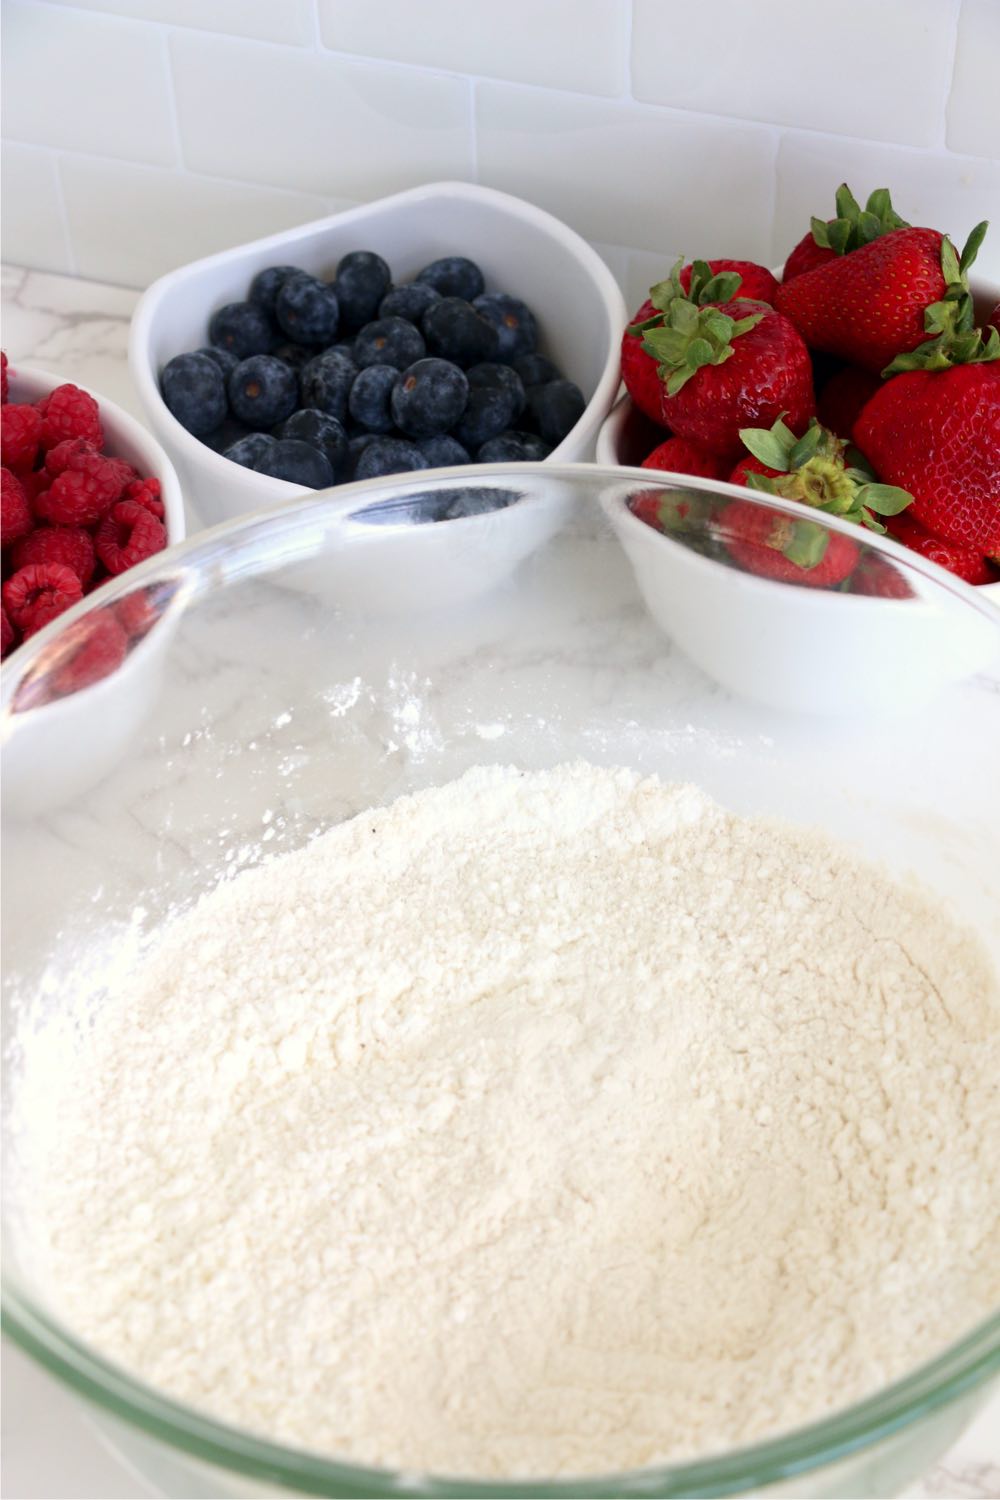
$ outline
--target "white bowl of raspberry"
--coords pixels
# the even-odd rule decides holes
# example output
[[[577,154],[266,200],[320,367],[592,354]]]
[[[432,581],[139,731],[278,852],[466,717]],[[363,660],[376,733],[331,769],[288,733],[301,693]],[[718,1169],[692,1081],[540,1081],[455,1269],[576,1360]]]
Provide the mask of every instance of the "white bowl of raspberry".
[[[72,626],[39,659],[29,681],[15,687],[15,671],[3,668],[0,701],[5,712],[3,743],[4,794],[9,811],[28,815],[62,802],[96,780],[115,762],[142,720],[155,690],[168,632],[161,620],[169,598],[161,585],[152,593],[141,584],[141,563],[185,538],[185,521],[179,481],[170,460],[152,436],[122,408],[90,391],[53,375],[19,365],[5,370],[9,399],[4,402],[4,579],[2,591],[5,660],[15,656],[22,641],[37,636],[41,645],[58,636],[51,622]],[[72,622],[95,592],[109,601],[73,629]]]
[[[614,276],[593,249],[559,220],[523,200],[474,184],[443,182],[424,185],[200,260],[163,276],[145,292],[132,319],[130,370],[151,427],[178,466],[187,503],[210,525],[334,484],[465,463],[587,459],[619,386],[619,342],[627,311]],[[434,394],[425,365],[454,367]]]

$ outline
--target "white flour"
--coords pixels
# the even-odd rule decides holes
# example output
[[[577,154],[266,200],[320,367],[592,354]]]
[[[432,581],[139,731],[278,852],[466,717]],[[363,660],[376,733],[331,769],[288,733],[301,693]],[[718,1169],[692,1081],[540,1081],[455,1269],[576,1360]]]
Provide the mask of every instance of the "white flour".
[[[996,985],[978,948],[934,906],[819,836],[728,816],[697,790],[579,764],[540,774],[487,768],[360,818],[216,891],[170,928],[129,989],[105,1009],[63,1085],[46,1068],[59,1046],[37,1040],[22,1080],[21,1123],[36,1127],[41,1259],[56,1310],[100,1348],[174,1395],[271,1436],[361,1461],[484,1475],[601,1471],[715,1450],[811,1419],[875,1388],[937,1350],[1000,1301],[1000,1115]]]

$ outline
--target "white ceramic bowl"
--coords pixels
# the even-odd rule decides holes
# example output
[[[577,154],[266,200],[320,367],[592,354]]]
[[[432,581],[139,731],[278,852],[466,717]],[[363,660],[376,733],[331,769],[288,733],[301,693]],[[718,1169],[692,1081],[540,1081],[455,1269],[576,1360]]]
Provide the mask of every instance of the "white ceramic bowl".
[[[634,407],[627,394],[621,394],[601,427],[596,443],[596,461],[603,466],[623,466],[638,467],[658,443],[664,440],[666,434]],[[970,282],[978,316],[983,320],[1000,301],[1000,284],[972,276]],[[1000,582],[979,586],[979,592],[1000,607]],[[782,267],[774,268],[774,274],[780,279]]]
[[[535,312],[542,330],[542,348],[582,390],[589,404],[577,424],[550,456],[553,462],[590,458],[599,427],[610,409],[619,383],[619,343],[627,312],[618,284],[599,256],[577,235],[554,217],[515,197],[475,185],[445,182],[419,187],[195,262],[158,279],[141,298],[132,321],[129,356],[132,376],[151,427],[176,463],[187,500],[202,520],[213,524],[303,493],[303,488],[239,467],[188,433],[168,410],[159,392],[159,370],[174,355],[205,345],[209,317],[221,305],[244,298],[254,273],[271,264],[293,264],[321,276],[331,277],[339,259],[351,250],[370,248],[384,256],[398,282],[408,279],[432,259],[448,254],[466,254],[481,265],[489,288],[506,290],[522,298]]]
[[[158,691],[158,670],[166,650],[167,623],[159,620],[132,648],[122,665],[111,675],[64,698],[17,710],[19,733],[3,751],[3,791],[9,812],[27,816],[66,800],[100,779],[111,765],[117,763]],[[168,457],[152,436],[127,412],[95,391],[88,391],[98,403],[106,438],[106,451],[131,463],[143,476],[154,476],[160,481],[168,546],[181,542],[185,535],[184,507],[178,477]],[[35,401],[68,381],[60,377],[18,365],[9,369],[10,401]],[[110,596],[124,597],[131,591],[134,569],[97,589],[71,611],[38,634],[39,641],[55,640],[68,622],[91,610],[90,600],[99,600],[106,588]],[[0,701],[7,708],[14,681],[14,672],[4,672]],[[7,660],[17,660],[16,649]]]

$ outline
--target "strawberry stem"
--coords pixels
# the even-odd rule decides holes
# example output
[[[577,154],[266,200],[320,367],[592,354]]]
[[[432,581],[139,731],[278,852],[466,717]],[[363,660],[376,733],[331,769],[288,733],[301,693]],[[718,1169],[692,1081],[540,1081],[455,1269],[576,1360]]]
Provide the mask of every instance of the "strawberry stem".
[[[992,328],[987,332],[976,328],[974,305],[968,283],[968,271],[974,262],[988,228],[988,221],[982,221],[970,232],[960,257],[947,235],[942,238],[941,267],[946,286],[944,298],[925,307],[924,330],[932,336],[913,350],[898,355],[881,372],[883,377],[918,369],[939,370],[962,364],[985,363],[1000,359],[1000,334]]]

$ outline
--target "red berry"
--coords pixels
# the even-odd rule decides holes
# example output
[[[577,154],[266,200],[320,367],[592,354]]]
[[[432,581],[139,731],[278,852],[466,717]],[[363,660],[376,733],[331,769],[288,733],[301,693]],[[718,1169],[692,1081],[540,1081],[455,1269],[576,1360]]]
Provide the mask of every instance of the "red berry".
[[[0,351],[0,400],[5,405],[8,400],[8,360],[5,352]]]
[[[131,500],[117,502],[100,523],[95,534],[97,556],[111,574],[119,574],[159,551],[166,545],[166,532],[162,523],[143,506]]]
[[[45,455],[44,467],[50,478],[55,478],[69,467],[74,457],[79,454],[95,454],[99,451],[90,440],[81,437],[65,439],[49,449]]]
[[[62,643],[64,653],[51,678],[51,688],[54,696],[63,696],[89,686],[111,674],[123,662],[128,646],[125,631],[111,608],[104,608],[77,622],[69,628]]]
[[[672,437],[661,444],[643,460],[642,467],[719,479],[728,478],[729,462],[688,439]]]
[[[5,546],[25,536],[32,529],[33,521],[30,504],[23,485],[14,473],[4,467],[0,473],[0,544]]]
[[[96,557],[93,540],[89,532],[82,527],[40,526],[19,541],[14,548],[12,556],[15,570],[34,564],[56,563],[71,569],[84,587],[90,582],[96,569]]]
[[[127,481],[121,461],[108,459],[98,454],[80,451],[71,456],[65,469],[53,480],[49,489],[37,497],[34,508],[41,518],[54,524],[90,525],[99,520],[118,499]]]
[[[824,247],[817,244],[811,230],[803,236],[790,253],[784,267],[782,280],[786,283],[796,276],[836,258],[836,252],[831,248]]]
[[[987,559],[974,548],[958,542],[943,540],[927,532],[916,519],[905,512],[891,520],[891,531],[895,538],[920,555],[936,563],[971,584],[980,585],[997,581],[998,575]]]
[[[826,543],[818,560],[810,566],[794,561],[787,553],[792,544],[817,540],[822,528],[804,516],[801,521],[740,499],[729,503],[718,518],[719,533],[730,555],[749,572],[773,579],[812,587],[829,588],[845,580],[851,573],[859,558],[859,546],[853,540],[838,533],[826,532]]]
[[[2,587],[2,602],[14,625],[18,627],[26,638],[83,598],[83,588],[78,576],[70,569],[57,563],[26,566],[13,574]]]
[[[763,301],[772,304],[778,285],[774,275],[766,268],[756,263],[740,260],[721,259],[706,262],[714,275],[726,272],[736,272],[742,279],[735,293],[737,298]],[[680,282],[685,292],[689,292],[693,267],[689,263],[680,271]]]
[[[862,408],[882,385],[880,377],[869,372],[853,366],[847,366],[834,374],[826,383],[818,400],[817,412],[820,422],[835,434],[848,441]]]
[[[164,520],[165,509],[161,496],[160,482],[154,477],[132,480],[124,489],[122,499],[132,501],[141,505],[160,521]]]
[[[4,466],[17,470],[28,469],[32,467],[40,445],[42,432],[42,418],[32,405],[17,403],[7,403],[3,408],[0,418],[0,454]]]
[[[17,640],[17,634],[7,614],[6,609],[0,606],[0,658],[5,657],[16,644]]]
[[[46,450],[67,439],[80,437],[88,440],[99,450],[104,446],[104,436],[97,403],[93,397],[73,384],[67,383],[58,387],[36,405],[42,417],[42,445]]]

